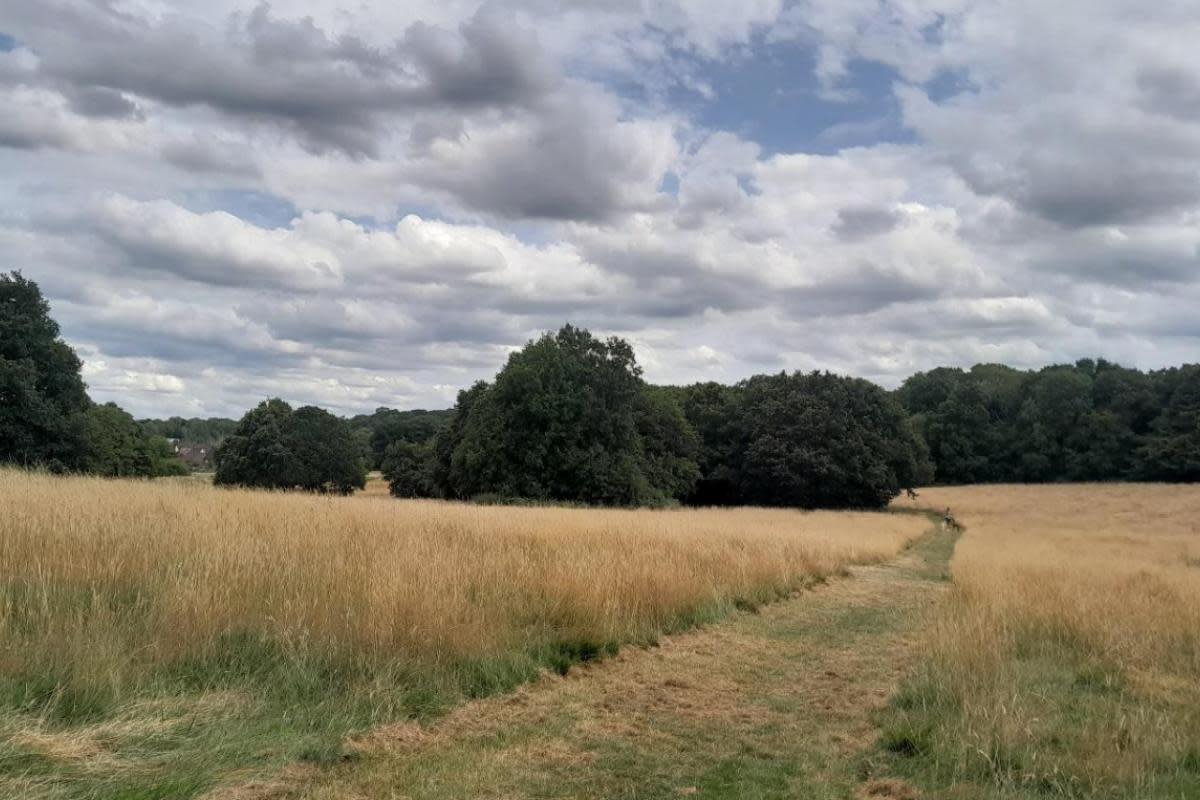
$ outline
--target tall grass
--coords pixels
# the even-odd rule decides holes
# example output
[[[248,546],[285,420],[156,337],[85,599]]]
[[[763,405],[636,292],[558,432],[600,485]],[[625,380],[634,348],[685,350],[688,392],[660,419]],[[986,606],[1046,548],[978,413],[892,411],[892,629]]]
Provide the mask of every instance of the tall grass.
[[[902,690],[886,727],[885,744],[906,755],[915,772],[943,788],[958,783],[978,786],[983,796],[1200,797],[1200,487],[1148,485],[962,487],[922,491],[920,502],[950,508],[968,526],[951,564],[954,584],[950,600],[929,631],[924,664]]]
[[[636,511],[493,507],[371,497],[337,498],[214,489],[194,482],[128,482],[45,476],[4,469],[0,474],[0,666],[10,706],[51,709],[65,718],[102,714],[111,704],[170,683],[212,688],[243,679],[264,681],[271,689],[321,693],[338,687],[366,698],[385,715],[433,710],[456,698],[505,688],[546,666],[561,667],[628,642],[650,642],[662,633],[721,615],[732,607],[769,601],[854,563],[887,558],[921,530],[921,521],[906,516],[755,510]]]

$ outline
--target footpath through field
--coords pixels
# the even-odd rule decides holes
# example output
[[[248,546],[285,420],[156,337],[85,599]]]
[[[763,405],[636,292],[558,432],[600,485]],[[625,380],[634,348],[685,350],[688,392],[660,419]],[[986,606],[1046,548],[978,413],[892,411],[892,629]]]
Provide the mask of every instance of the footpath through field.
[[[667,798],[915,798],[907,787],[880,774],[887,760],[877,755],[875,717],[915,658],[916,631],[947,585],[947,565],[955,543],[952,532],[934,531],[913,543],[899,558],[884,565],[851,569],[851,576],[696,632],[670,637],[652,649],[627,648],[608,661],[572,669],[566,678],[547,677],[512,694],[470,703],[428,727],[410,724],[382,727],[352,745],[353,758],[334,768],[299,768],[275,781],[219,794],[226,798]]]

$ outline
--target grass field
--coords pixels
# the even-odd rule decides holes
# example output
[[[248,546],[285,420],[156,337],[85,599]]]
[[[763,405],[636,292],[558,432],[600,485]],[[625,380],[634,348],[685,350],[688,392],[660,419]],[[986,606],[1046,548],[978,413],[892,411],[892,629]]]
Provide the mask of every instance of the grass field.
[[[782,597],[856,564],[887,560],[928,525],[922,516],[753,510],[622,511],[488,507],[370,497],[335,498],[219,490],[197,481],[129,482],[47,476],[0,470],[0,784],[0,797],[184,798],[297,759],[327,764],[341,758],[344,735],[391,719],[431,719],[467,698],[500,692],[547,670],[610,653],[625,643],[652,644],[659,636]]]
[[[215,790],[220,797],[580,797],[725,797],[1166,798],[1200,797],[1200,487],[1111,485],[932,488],[896,509],[950,507],[968,529],[961,539],[930,535],[886,566],[864,568],[836,586],[676,638],[658,650],[627,652],[569,682],[544,679],[513,697],[479,701],[532,680],[757,607],[860,565],[890,560],[930,526],[925,514],[804,513],[761,509],[637,511],[504,507],[392,500],[380,482],[350,499],[221,490],[197,480],[128,482],[7,472],[0,475],[0,797],[123,800],[196,797]]]
[[[925,636],[923,665],[903,684],[883,722],[883,745],[896,754],[895,768],[934,796],[982,797],[1200,798],[1200,487],[1149,485],[963,487],[922,491],[918,503],[949,508],[968,526],[952,562],[954,590]]]

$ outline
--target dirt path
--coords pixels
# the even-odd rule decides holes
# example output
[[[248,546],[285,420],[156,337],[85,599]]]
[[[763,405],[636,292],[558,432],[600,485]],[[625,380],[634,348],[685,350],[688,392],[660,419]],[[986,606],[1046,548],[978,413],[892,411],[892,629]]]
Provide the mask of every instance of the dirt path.
[[[513,694],[468,704],[428,728],[407,724],[382,728],[354,744],[354,758],[337,768],[295,772],[271,786],[244,787],[244,797],[365,798],[783,798],[916,797],[905,787],[876,774],[874,711],[883,706],[914,656],[914,633],[945,587],[946,566],[954,544],[952,536],[934,531],[889,564],[854,569],[851,577],[697,632],[675,636],[653,649],[627,649],[607,662],[573,669],[567,678],[548,677]]]

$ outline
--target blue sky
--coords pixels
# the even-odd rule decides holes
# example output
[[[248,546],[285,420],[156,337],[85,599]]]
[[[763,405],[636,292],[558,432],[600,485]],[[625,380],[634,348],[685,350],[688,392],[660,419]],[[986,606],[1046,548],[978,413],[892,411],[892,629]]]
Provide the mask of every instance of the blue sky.
[[[832,100],[814,73],[816,55],[813,48],[797,42],[770,44],[759,42],[745,55],[728,62],[708,62],[699,72],[699,78],[714,89],[715,97],[706,99],[693,92],[680,91],[676,94],[679,107],[686,109],[705,127],[733,132],[762,146],[764,154],[804,152],[831,154],[846,147],[889,142],[911,142],[913,134],[905,129],[891,85],[899,78],[894,69],[880,63],[858,60],[850,62],[847,75],[836,87],[845,97]]]
[[[41,283],[69,341],[81,355],[92,394],[143,415],[235,415],[267,395],[352,413],[379,407],[443,407],[469,382],[492,375],[515,346],[566,321],[630,339],[652,381],[736,380],[767,369],[832,369],[896,386],[908,374],[939,365],[997,361],[1028,367],[1094,355],[1148,369],[1194,359],[1200,345],[1200,114],[1200,23],[1189,3],[1142,4],[1124,0],[1068,0],[1048,6],[1008,0],[660,2],[550,6],[538,0],[248,2],[91,4],[62,0],[12,0],[0,17],[0,245],[11,264]]]

